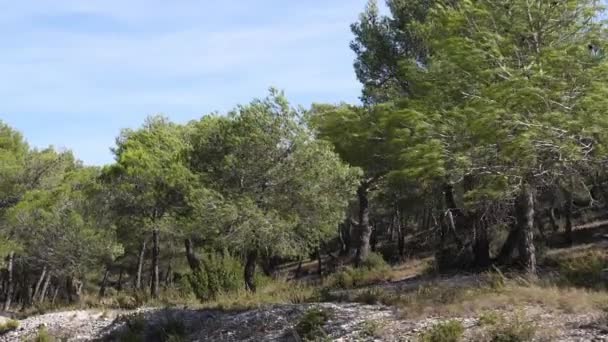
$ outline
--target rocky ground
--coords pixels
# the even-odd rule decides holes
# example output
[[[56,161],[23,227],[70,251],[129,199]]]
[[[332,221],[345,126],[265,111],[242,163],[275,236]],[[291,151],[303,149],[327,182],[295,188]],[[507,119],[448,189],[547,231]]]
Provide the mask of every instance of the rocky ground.
[[[321,308],[333,313],[324,326],[330,340],[337,341],[417,341],[421,333],[441,321],[435,317],[418,320],[400,319],[399,314],[385,306],[347,303],[322,303],[318,304],[278,305],[242,312],[226,312],[214,310],[142,309],[136,312],[120,311],[71,311],[52,313],[31,317],[20,321],[19,328],[0,337],[0,341],[23,341],[36,335],[39,328],[43,325],[51,335],[70,341],[83,341],[100,340],[125,326],[123,315],[136,313],[140,313],[150,325],[161,325],[168,320],[177,320],[183,322],[189,333],[188,340],[197,341],[301,341],[293,328],[309,308]],[[540,327],[538,340],[553,341],[608,341],[608,326],[597,322],[604,321],[594,314],[576,315],[543,313],[541,308],[525,308],[527,317]],[[466,329],[465,340],[484,341],[484,328],[477,317],[462,317],[458,319]],[[154,340],[154,336],[150,334],[146,340]]]

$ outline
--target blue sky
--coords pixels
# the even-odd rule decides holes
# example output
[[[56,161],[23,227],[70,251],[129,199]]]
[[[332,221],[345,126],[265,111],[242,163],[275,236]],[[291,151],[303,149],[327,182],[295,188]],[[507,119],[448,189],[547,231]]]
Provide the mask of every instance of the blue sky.
[[[109,150],[121,128],[139,126],[147,115],[161,113],[178,122],[186,122],[213,111],[222,111],[265,95],[270,85],[283,89],[294,104],[307,106],[312,102],[357,102],[360,91],[352,66],[354,57],[348,46],[352,36],[348,27],[364,8],[366,0],[230,0],[224,1],[196,0],[22,0],[0,2],[0,119],[22,132],[33,146],[44,147],[49,145],[71,149],[87,164],[103,164],[113,161]]]

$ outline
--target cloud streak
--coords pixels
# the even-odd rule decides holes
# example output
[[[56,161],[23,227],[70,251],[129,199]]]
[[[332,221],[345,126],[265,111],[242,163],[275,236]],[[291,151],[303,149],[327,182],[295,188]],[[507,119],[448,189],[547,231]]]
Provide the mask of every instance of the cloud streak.
[[[172,2],[135,0],[122,1],[41,0],[0,4],[0,73],[5,81],[0,84],[0,118],[16,126],[37,145],[64,143],[88,164],[102,164],[110,161],[109,148],[120,128],[138,125],[146,115],[163,112],[178,121],[186,121],[215,110],[225,110],[238,103],[248,102],[251,98],[263,96],[270,85],[285,89],[294,104],[308,105],[313,101],[356,101],[360,91],[352,70],[353,55],[348,48],[350,38],[349,25],[363,8],[366,1],[336,0],[329,5],[322,1],[288,2],[275,0],[211,2],[181,0]]]

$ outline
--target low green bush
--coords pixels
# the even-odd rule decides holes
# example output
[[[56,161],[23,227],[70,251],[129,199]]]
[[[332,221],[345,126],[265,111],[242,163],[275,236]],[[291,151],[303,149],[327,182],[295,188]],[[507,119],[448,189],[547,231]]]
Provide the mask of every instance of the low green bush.
[[[449,321],[436,324],[427,331],[421,335],[420,340],[422,342],[456,342],[461,341],[464,333],[464,328],[461,322],[454,320]]]
[[[328,310],[320,308],[311,308],[305,312],[305,313],[300,319],[298,323],[295,327],[295,331],[300,338],[305,341],[316,341],[328,338],[324,326],[332,316],[332,312]]]
[[[10,319],[5,322],[1,324],[0,325],[0,335],[1,335],[16,329],[19,327],[19,322],[15,320],[11,319]]]
[[[233,292],[243,287],[244,282],[243,278],[242,265],[238,259],[226,253],[222,255],[209,253],[202,256],[202,271],[186,275],[193,292],[199,300],[204,301],[214,299],[219,293],[226,292]]]

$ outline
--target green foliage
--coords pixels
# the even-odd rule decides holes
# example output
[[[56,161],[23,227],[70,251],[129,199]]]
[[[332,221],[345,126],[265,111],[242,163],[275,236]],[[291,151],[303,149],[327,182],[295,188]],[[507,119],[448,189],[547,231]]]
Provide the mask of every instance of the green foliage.
[[[464,333],[464,328],[461,322],[455,320],[451,320],[446,322],[438,323],[431,327],[428,331],[421,335],[420,342],[456,342],[461,341]]]
[[[593,250],[555,260],[557,264],[559,275],[562,281],[567,285],[599,289],[606,289],[606,281],[603,277],[603,272],[608,266],[608,258],[605,252],[600,250]]]
[[[537,333],[537,329],[536,325],[529,321],[522,320],[521,316],[517,315],[509,320],[501,316],[494,324],[490,324],[488,331],[488,340],[492,342],[526,342],[533,341]]]
[[[362,336],[367,337],[375,338],[380,336],[382,332],[383,328],[382,324],[380,322],[371,320],[367,320],[362,323],[360,327],[361,331],[360,332]]]
[[[311,308],[304,313],[295,327],[295,331],[302,340],[307,341],[318,341],[328,338],[327,333],[324,329],[324,325],[330,320],[333,314],[329,310],[321,308]]]
[[[39,328],[35,336],[27,341],[32,342],[55,342],[59,340],[56,338],[48,332],[47,328],[43,326]]]
[[[326,284],[331,287],[336,287],[344,289],[373,284],[387,280],[390,268],[390,267],[379,253],[370,253],[368,257],[360,267],[355,267],[349,266],[330,276],[327,280]]]
[[[233,292],[243,287],[243,267],[239,260],[226,253],[223,255],[207,253],[202,256],[202,262],[203,268],[201,272],[191,273],[186,276],[194,293],[199,300],[204,301],[215,298],[218,294],[223,292],[228,293]]]
[[[8,319],[7,321],[1,324],[0,325],[0,335],[4,334],[10,331],[17,329],[19,326],[19,321],[14,320],[12,319]]]

